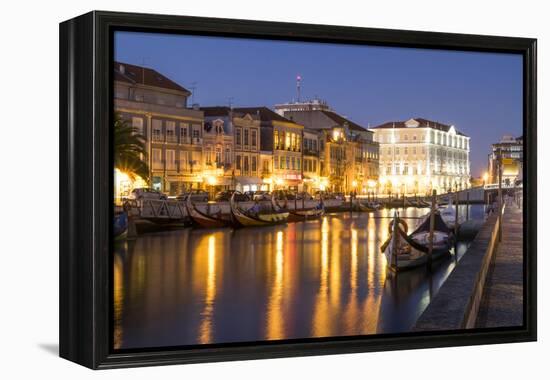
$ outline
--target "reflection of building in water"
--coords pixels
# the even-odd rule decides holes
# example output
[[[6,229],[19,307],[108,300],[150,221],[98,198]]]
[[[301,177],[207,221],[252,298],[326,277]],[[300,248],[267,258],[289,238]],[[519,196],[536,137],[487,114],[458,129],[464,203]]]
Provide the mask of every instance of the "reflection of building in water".
[[[462,189],[469,186],[470,170],[469,152],[470,148],[470,138],[456,129],[452,126],[420,118],[415,118],[405,121],[387,122],[371,129],[375,134],[375,140],[380,143],[380,192],[407,193],[427,193],[434,189],[439,193],[458,188]]]
[[[498,183],[498,162],[499,154],[502,158],[502,162],[503,168],[502,177],[503,185],[508,186],[513,185],[522,181],[523,171],[523,137],[514,138],[512,135],[504,135],[498,143],[492,144],[492,151],[489,155],[488,166],[489,182],[493,184]]]

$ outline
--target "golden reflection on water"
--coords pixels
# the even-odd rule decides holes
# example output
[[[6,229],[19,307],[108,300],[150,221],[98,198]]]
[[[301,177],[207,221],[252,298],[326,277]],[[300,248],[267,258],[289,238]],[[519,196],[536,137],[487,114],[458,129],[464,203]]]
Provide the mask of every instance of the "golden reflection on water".
[[[285,337],[284,332],[283,305],[283,280],[284,264],[283,241],[283,232],[279,230],[276,234],[275,270],[275,274],[270,296],[269,301],[267,320],[267,332],[266,339],[272,340],[277,339],[282,339]]]
[[[365,334],[399,331],[400,326],[409,326],[425,303],[426,288],[420,289],[425,282],[422,276],[405,276],[394,285],[388,283],[385,257],[380,253],[380,245],[388,237],[389,211],[380,211],[375,218],[366,214],[352,215],[326,215],[320,220],[267,228],[203,230],[186,229],[140,236],[135,243],[122,245],[114,258],[114,348],[167,346],[259,340],[268,340]],[[440,272],[446,277],[454,267],[452,263],[443,267]],[[396,304],[417,297],[405,307]],[[420,216],[423,210],[415,211]]]
[[[122,258],[119,256],[114,256],[114,270],[113,274],[114,276],[113,280],[114,304],[114,348],[117,349],[122,346],[123,338],[123,328],[121,319],[122,317],[124,292],[123,279],[123,267]]]
[[[214,309],[214,305],[216,294],[216,236],[213,234],[207,237],[207,252],[206,250],[207,260],[206,287],[204,303],[204,308],[201,313],[202,319],[199,329],[199,335],[198,342],[203,344],[212,342],[213,319]],[[201,252],[200,247],[198,252]]]

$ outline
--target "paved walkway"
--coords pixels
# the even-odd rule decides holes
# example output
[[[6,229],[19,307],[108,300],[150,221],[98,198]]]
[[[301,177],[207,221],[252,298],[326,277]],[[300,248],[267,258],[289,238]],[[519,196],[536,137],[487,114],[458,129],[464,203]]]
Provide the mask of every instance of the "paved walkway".
[[[497,249],[494,262],[490,267],[475,327],[494,327],[519,326],[523,324],[523,215],[522,210],[510,202],[505,208],[502,235],[502,240]]]

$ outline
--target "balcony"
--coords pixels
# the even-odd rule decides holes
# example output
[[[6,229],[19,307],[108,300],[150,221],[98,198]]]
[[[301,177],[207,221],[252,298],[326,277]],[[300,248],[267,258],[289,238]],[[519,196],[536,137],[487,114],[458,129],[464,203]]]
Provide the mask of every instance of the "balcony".
[[[166,142],[169,143],[175,144],[178,143],[178,139],[177,136],[173,135],[168,135],[166,138]]]
[[[161,135],[153,134],[152,139],[153,142],[162,142],[166,141],[164,139],[164,135]]]
[[[191,144],[196,145],[201,145],[202,143],[202,138],[200,137],[193,137],[191,143]]]

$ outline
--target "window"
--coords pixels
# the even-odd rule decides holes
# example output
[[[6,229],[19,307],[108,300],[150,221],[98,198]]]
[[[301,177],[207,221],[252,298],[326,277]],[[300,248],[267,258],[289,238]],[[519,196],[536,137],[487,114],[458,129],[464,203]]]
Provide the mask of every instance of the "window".
[[[175,150],[169,149],[170,150],[166,150],[166,169],[169,170],[176,170]]]
[[[219,164],[223,163],[222,156],[222,148],[221,146],[217,146],[216,149],[216,163]]]
[[[251,159],[251,170],[254,174],[257,170],[257,160],[256,156],[252,156]]]
[[[296,135],[296,149],[297,151],[301,151],[301,139],[300,135]]]
[[[284,157],[280,157],[280,169],[284,169],[284,161],[285,163]]]
[[[279,133],[276,129],[274,132],[274,149],[279,149]]]
[[[175,121],[166,121],[166,134],[167,142],[175,142],[177,141],[175,133]]]
[[[188,136],[188,124],[184,123],[180,123],[180,142],[187,142]]]
[[[274,168],[278,168],[279,162],[278,158],[276,155],[274,158]],[[266,161],[267,163],[267,160]]]
[[[297,168],[295,169],[300,170],[301,162],[300,158],[297,158],[296,161]]]
[[[249,131],[250,130],[246,129],[244,131],[244,145],[247,146],[249,145]]]
[[[264,173],[269,173],[269,160],[263,160],[262,164],[263,166],[262,170],[263,170]],[[275,158],[276,160],[276,157]]]
[[[404,154],[408,154],[408,149],[406,146],[404,149]]]
[[[212,152],[212,147],[209,145],[205,147],[204,151],[205,157],[205,161],[207,165],[211,164],[212,160],[211,158]]]
[[[247,175],[249,171],[249,158],[248,156],[244,156],[243,161],[243,171],[245,175]]]
[[[236,157],[236,168],[237,170],[241,170],[241,157],[242,156],[238,155]]]
[[[231,159],[231,149],[228,147],[226,147],[225,152],[225,156],[224,160],[225,164],[231,164],[232,160]]]
[[[144,135],[143,124],[143,118],[139,117],[132,117],[132,126],[135,130],[136,133]]]
[[[193,136],[193,138],[196,139],[200,138],[200,129],[193,127],[193,132],[192,130]]]
[[[162,121],[157,119],[153,119],[152,122],[153,137],[153,141],[161,141],[163,140],[162,131]]]
[[[185,171],[189,170],[190,163],[189,152],[187,151],[180,151],[180,170]]]
[[[153,167],[154,169],[158,169],[162,168],[162,150],[160,149],[152,149],[152,159]]]
[[[257,131],[255,130],[251,130],[251,146],[254,148],[258,147],[257,146]]]
[[[291,160],[291,166],[294,171],[296,169],[295,164],[295,157],[292,157]]]
[[[289,169],[290,169],[290,158],[288,155],[286,158],[286,168]]]
[[[285,135],[285,149],[290,149],[291,145],[291,134],[287,132]]]
[[[241,140],[241,128],[236,128],[235,133],[235,144],[237,145],[241,145],[242,141]]]

